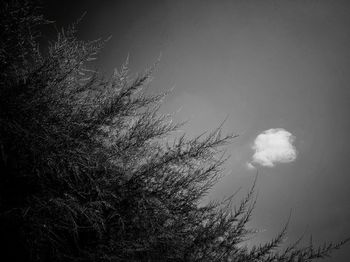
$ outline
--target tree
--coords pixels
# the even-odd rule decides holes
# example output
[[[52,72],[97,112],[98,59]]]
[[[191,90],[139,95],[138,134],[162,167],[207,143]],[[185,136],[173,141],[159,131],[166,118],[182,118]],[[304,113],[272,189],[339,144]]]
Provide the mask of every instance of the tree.
[[[172,124],[171,115],[161,115],[158,110],[166,94],[146,95],[144,91],[151,78],[153,67],[133,79],[128,76],[128,60],[108,78],[93,70],[91,63],[105,44],[106,40],[82,41],[76,37],[76,23],[58,33],[56,41],[49,43],[47,53],[39,49],[38,40],[40,26],[49,23],[30,2],[2,1],[0,31],[1,36],[0,57],[1,61],[0,102],[0,144],[1,148],[0,169],[0,222],[2,255],[10,256],[12,261],[234,261],[308,261],[326,256],[346,242],[326,245],[315,249],[312,245],[305,247],[297,247],[298,241],[284,250],[277,250],[285,235],[286,228],[274,239],[265,244],[248,249],[244,245],[245,238],[255,232],[246,227],[254,207],[254,186],[234,210],[231,198],[202,206],[198,203],[220,177],[222,165],[226,159],[220,148],[232,139],[234,135],[222,136],[219,128],[208,134],[189,139],[184,136],[179,137],[170,142],[169,135],[183,124]]]

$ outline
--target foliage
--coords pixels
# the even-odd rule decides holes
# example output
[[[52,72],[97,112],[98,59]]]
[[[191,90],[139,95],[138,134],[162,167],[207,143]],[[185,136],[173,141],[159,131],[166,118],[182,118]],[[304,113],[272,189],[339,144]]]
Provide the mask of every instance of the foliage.
[[[285,228],[276,238],[265,244],[248,249],[243,242],[254,232],[246,227],[254,207],[253,188],[234,210],[230,199],[201,206],[200,201],[221,175],[221,168],[226,159],[219,149],[232,139],[234,135],[221,136],[220,127],[206,136],[202,135],[191,139],[181,136],[172,141],[166,139],[183,124],[172,124],[171,115],[162,115],[157,111],[166,94],[146,95],[145,90],[150,80],[154,67],[133,79],[129,77],[127,61],[108,78],[93,70],[93,62],[106,40],[82,41],[76,38],[76,23],[58,33],[56,40],[48,45],[48,50],[45,56],[38,46],[39,27],[48,22],[38,13],[38,9],[31,4],[14,1],[2,1],[1,6],[0,40],[1,77],[0,86],[0,144],[1,148],[0,211],[2,254],[10,256],[12,261],[249,261],[306,261],[325,256],[344,243],[330,244],[316,249],[312,246],[297,248],[295,244],[282,251],[276,249],[283,242]]]

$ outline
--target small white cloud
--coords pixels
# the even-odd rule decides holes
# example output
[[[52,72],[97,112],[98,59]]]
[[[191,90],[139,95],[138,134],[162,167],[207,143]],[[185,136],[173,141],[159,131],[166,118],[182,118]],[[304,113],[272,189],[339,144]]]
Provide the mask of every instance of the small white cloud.
[[[256,169],[254,165],[250,162],[247,162],[246,165],[247,169],[251,170]]]
[[[291,162],[295,160],[297,155],[297,151],[293,145],[295,138],[291,133],[283,129],[278,128],[276,129],[270,129],[263,132],[257,136],[254,142],[252,149],[255,151],[252,162],[263,166],[272,167],[278,162],[282,163],[286,163]],[[252,165],[251,163],[248,164]]]

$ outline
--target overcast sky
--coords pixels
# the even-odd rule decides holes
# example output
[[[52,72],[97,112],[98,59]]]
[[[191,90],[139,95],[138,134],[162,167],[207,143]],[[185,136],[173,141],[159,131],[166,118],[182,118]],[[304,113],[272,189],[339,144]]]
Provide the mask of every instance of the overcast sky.
[[[48,18],[56,20],[58,27],[72,22],[84,12],[88,12],[81,25],[80,36],[85,39],[113,36],[100,56],[99,67],[108,74],[123,62],[129,53],[132,72],[140,71],[150,65],[162,54],[161,61],[150,90],[154,92],[167,90],[175,86],[173,94],[169,96],[161,111],[166,112],[178,111],[175,120],[191,120],[185,129],[189,136],[198,135],[204,131],[213,129],[227,117],[224,130],[240,135],[227,149],[231,157],[226,166],[226,175],[213,190],[209,197],[213,199],[229,195],[241,187],[244,194],[253,180],[255,173],[259,171],[257,187],[258,201],[251,225],[265,231],[257,235],[252,241],[268,241],[283,227],[292,209],[292,217],[289,229],[288,241],[296,240],[301,234],[312,235],[315,243],[333,240],[340,240],[350,235],[350,170],[349,166],[350,106],[350,3],[346,1],[293,1],[289,0],[269,1],[188,1],[101,1],[85,1],[52,0],[43,1]],[[350,262],[350,246],[348,245],[325,261]]]

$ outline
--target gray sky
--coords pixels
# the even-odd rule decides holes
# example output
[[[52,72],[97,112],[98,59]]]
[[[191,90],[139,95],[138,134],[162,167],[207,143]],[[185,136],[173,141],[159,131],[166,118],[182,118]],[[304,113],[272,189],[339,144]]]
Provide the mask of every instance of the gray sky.
[[[88,12],[81,26],[81,36],[85,39],[113,36],[100,57],[100,67],[109,74],[113,68],[120,65],[129,53],[132,71],[137,72],[152,64],[162,52],[161,62],[151,88],[152,92],[163,91],[175,85],[175,89],[163,107],[162,112],[172,112],[181,109],[176,116],[176,120],[191,120],[184,130],[191,136],[213,129],[228,116],[224,130],[240,134],[227,149],[231,157],[227,164],[226,175],[213,190],[209,198],[223,198],[243,186],[242,194],[246,191],[254,178],[255,171],[247,168],[247,162],[252,161],[254,140],[263,131],[274,128],[283,128],[295,136],[294,145],[297,151],[296,159],[288,163],[278,163],[270,168],[254,163],[259,171],[257,189],[260,194],[251,225],[267,231],[258,234],[253,241],[267,241],[281,229],[292,208],[292,218],[289,229],[289,241],[295,240],[303,233],[312,234],[315,243],[333,240],[340,240],[350,235],[350,174],[348,164],[349,155],[350,100],[350,4],[346,1],[286,1],[204,1],[74,1],[74,5],[67,0],[45,2],[47,16],[63,26],[73,21],[84,12]],[[346,246],[331,258],[323,261],[350,262],[350,247]]]

